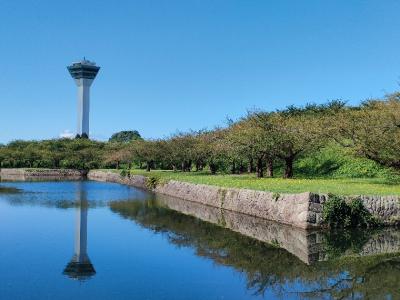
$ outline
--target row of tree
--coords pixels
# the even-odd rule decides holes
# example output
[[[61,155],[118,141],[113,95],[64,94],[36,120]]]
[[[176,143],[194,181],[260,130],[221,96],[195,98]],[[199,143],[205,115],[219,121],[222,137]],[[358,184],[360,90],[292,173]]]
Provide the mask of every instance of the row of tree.
[[[109,164],[113,164],[117,167],[122,162],[126,163],[135,162],[141,167],[145,165],[148,171],[153,168],[169,169],[185,171],[200,170],[207,166],[213,174],[219,171],[235,173],[250,172],[256,172],[258,177],[269,176],[274,176],[274,166],[284,164],[283,177],[288,178],[293,177],[293,166],[297,159],[308,155],[333,142],[352,150],[354,155],[365,157],[385,166],[400,169],[400,93],[395,93],[378,100],[369,100],[356,107],[347,106],[341,101],[332,101],[323,105],[307,105],[303,107],[288,107],[287,109],[273,112],[258,111],[250,113],[245,117],[235,122],[230,122],[227,127],[201,131],[176,134],[167,139],[149,140],[142,140],[127,144],[106,155]]]
[[[65,139],[42,141],[14,141],[0,148],[0,162],[2,167],[21,167],[92,168],[107,167],[120,168],[122,164],[130,169],[133,164],[141,168],[145,168],[149,171],[154,168],[187,171],[208,169],[214,174],[220,171],[233,173],[256,172],[258,177],[274,176],[274,166],[283,165],[283,177],[288,178],[293,177],[293,167],[296,160],[318,150],[328,144],[333,142],[352,150],[354,155],[365,157],[385,166],[400,169],[400,93],[396,93],[377,100],[369,100],[356,107],[348,106],[342,101],[332,101],[323,105],[310,104],[303,107],[291,107],[273,112],[255,111],[235,122],[230,121],[227,127],[210,130],[193,131],[175,134],[165,139],[145,140],[141,138],[138,132],[123,132],[115,134],[107,143],[81,139],[69,140]]]

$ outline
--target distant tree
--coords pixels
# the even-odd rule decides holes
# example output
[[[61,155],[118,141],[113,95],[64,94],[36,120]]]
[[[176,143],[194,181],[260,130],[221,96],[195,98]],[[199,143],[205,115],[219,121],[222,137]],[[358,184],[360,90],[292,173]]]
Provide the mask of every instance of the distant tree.
[[[134,140],[142,140],[142,138],[138,131],[136,130],[132,130],[134,131],[122,131],[115,133],[110,137],[109,142],[115,142],[126,143],[130,142]]]
[[[142,162],[146,164],[146,170],[149,171],[155,168],[156,163],[162,161],[164,150],[164,140],[137,140],[131,144],[131,150],[135,159],[139,164],[139,166],[142,166]]]
[[[133,160],[133,151],[130,147],[125,144],[112,143],[108,143],[105,148],[105,151],[103,156],[104,162],[107,165],[111,165],[115,166],[116,169],[119,169],[121,163],[127,163],[128,165],[128,169],[130,169],[132,160]]]
[[[232,125],[228,136],[233,146],[233,152],[240,157],[247,157],[249,165],[248,171],[252,173],[255,162],[256,167],[257,177],[263,177],[264,173],[263,170],[266,163],[267,169],[267,177],[273,177],[273,162],[276,157],[277,149],[276,151],[277,140],[275,136],[275,132],[269,121],[269,113],[253,113],[246,118]]]
[[[207,159],[206,161],[209,167],[212,174],[216,174],[219,170],[223,169],[225,164],[227,160],[227,149],[226,130],[219,128],[217,128],[211,131],[203,133],[200,137],[200,145],[204,150],[206,154]]]

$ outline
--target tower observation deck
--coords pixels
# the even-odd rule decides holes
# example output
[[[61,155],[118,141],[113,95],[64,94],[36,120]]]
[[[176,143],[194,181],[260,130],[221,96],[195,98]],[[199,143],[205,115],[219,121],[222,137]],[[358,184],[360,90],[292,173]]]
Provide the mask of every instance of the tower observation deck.
[[[78,88],[78,103],[77,130],[77,135],[84,137],[89,137],[89,121],[90,99],[90,87],[98,72],[100,68],[95,63],[85,59],[81,60],[83,61],[76,62],[69,66],[67,68],[70,74],[75,81]]]

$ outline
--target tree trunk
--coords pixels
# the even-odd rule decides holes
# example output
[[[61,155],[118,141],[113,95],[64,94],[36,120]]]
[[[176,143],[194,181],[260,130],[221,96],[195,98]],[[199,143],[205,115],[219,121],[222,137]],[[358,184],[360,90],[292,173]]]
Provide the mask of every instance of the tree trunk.
[[[263,171],[263,160],[260,158],[258,158],[256,167],[257,175],[258,178],[262,178],[264,176]]]
[[[292,157],[285,159],[285,167],[284,178],[292,178],[293,176],[293,164],[294,158]]]
[[[267,162],[267,177],[273,177],[274,173],[273,175],[274,170],[273,161],[272,159],[268,159]]]
[[[116,164],[116,169],[119,169],[120,162],[118,160]]]
[[[151,162],[148,161],[146,165],[146,171],[149,172],[150,172],[151,168]]]
[[[211,174],[215,175],[217,170],[217,169],[216,165],[212,164],[210,164],[210,168]]]
[[[232,163],[231,170],[231,174],[235,174],[236,170],[236,165],[234,161]]]
[[[240,163],[239,170],[239,174],[241,174],[245,172],[245,168],[242,161]]]
[[[250,173],[254,172],[254,165],[253,158],[250,158],[249,161],[248,169],[248,173]]]

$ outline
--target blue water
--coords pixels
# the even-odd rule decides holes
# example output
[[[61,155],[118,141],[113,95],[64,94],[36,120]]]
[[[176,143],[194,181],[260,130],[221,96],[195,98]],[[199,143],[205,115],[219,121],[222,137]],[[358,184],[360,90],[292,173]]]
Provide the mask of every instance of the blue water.
[[[349,262],[348,266],[331,261],[309,266],[285,250],[249,239],[231,231],[158,206],[152,194],[136,189],[116,184],[86,181],[82,182],[57,182],[1,183],[0,185],[20,188],[20,193],[0,194],[0,299],[309,299],[331,299],[342,292],[356,299],[363,298],[368,293],[389,299],[398,299],[400,272],[397,255],[377,259],[374,265],[376,273],[366,274],[365,261]],[[87,255],[89,262],[87,269],[66,272],[66,266],[74,259],[77,219],[86,210],[87,216]],[[367,285],[356,282],[362,278],[370,280],[369,284],[387,280],[378,291],[370,291]],[[391,263],[381,270],[379,266],[387,261]],[[388,277],[381,277],[383,270],[388,273]],[[322,290],[328,286],[330,291]]]

